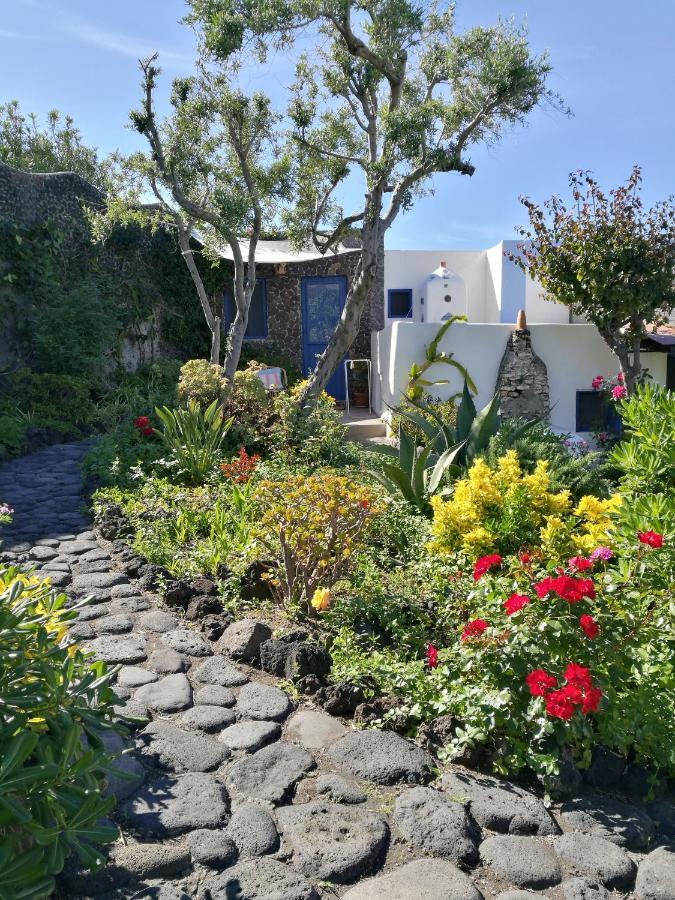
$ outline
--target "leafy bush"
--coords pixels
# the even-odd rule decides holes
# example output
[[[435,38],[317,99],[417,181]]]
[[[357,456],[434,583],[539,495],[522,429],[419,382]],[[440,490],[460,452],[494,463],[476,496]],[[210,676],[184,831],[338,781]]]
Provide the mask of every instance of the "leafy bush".
[[[292,606],[300,606],[304,612],[312,614],[315,591],[328,590],[350,569],[353,553],[361,544],[366,523],[376,511],[372,492],[345,477],[326,473],[309,476],[290,476],[283,482],[262,481],[257,486],[255,500],[259,513],[258,541],[275,562],[275,574],[271,581],[272,588],[281,601]],[[327,602],[317,608],[326,608]]]
[[[29,369],[20,369],[5,377],[1,386],[2,393],[13,405],[15,409],[28,416],[32,424],[40,427],[52,429],[66,436],[77,436],[85,426],[90,425],[94,417],[95,408],[91,396],[91,390],[89,382],[83,378],[68,375],[42,374],[34,372]]]
[[[274,400],[274,412],[275,418],[270,431],[270,444],[276,454],[287,460],[293,459],[306,464],[339,463],[344,452],[344,440],[346,428],[341,421],[341,415],[332,398],[323,392],[308,409],[301,409],[297,400],[303,389],[306,382],[300,382],[291,391],[278,394]]]
[[[100,732],[112,728],[114,694],[109,685],[112,676],[101,662],[88,662],[76,646],[67,639],[65,623],[74,617],[74,611],[64,610],[65,596],[50,591],[49,583],[10,567],[0,566],[0,694],[4,700],[0,726],[0,895],[9,898],[44,898],[54,891],[54,875],[61,871],[66,857],[74,851],[86,867],[100,866],[104,860],[96,845],[116,839],[116,830],[99,822],[114,807],[114,797],[104,798],[104,773],[111,762],[104,752]]]
[[[176,474],[188,484],[201,484],[215,468],[220,458],[220,452],[232,422],[231,418],[225,420],[219,401],[214,399],[204,410],[195,399],[189,399],[186,407],[179,407],[173,410],[167,407],[157,408],[155,412],[162,426],[156,433],[170,454],[168,465],[174,468]]]
[[[6,413],[0,409],[0,460],[19,455],[24,445],[26,426],[22,420],[8,411]]]
[[[271,435],[270,431],[274,417],[273,397],[266,390],[255,372],[263,366],[252,360],[246,368],[235,373],[232,389],[228,392],[224,405],[225,414],[233,418],[232,436],[233,442],[243,445],[248,451],[269,451],[271,447]]]
[[[216,401],[222,402],[226,393],[227,383],[221,366],[212,363],[204,359],[193,359],[188,361],[181,367],[177,390],[177,398],[181,404],[186,404],[192,401],[206,407]]]
[[[619,497],[602,500],[589,496],[583,497],[573,511],[569,491],[551,492],[547,461],[538,462],[532,474],[523,474],[515,450],[509,450],[492,469],[481,459],[476,460],[464,479],[455,482],[452,496],[446,501],[439,496],[431,497],[433,516],[431,550],[436,553],[446,553],[461,549],[472,556],[492,551],[511,552],[523,547],[542,544],[546,554],[553,557],[568,551],[587,552],[606,541],[612,515],[619,503]]]
[[[457,405],[455,399],[441,400],[430,396],[422,397],[424,405],[428,409],[418,410],[405,398],[401,404],[401,411],[412,412],[419,412],[423,419],[433,426],[439,419],[446,425],[455,426],[457,418]],[[389,426],[392,433],[397,436],[400,428],[420,446],[425,446],[429,438],[427,434],[417,425],[401,412],[397,412],[392,416]],[[435,418],[432,413],[436,414]]]

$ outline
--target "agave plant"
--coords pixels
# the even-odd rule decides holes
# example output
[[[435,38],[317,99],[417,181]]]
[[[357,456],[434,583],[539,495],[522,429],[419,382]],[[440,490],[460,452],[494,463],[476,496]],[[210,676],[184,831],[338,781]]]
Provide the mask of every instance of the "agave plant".
[[[181,476],[190,484],[201,484],[219,462],[222,445],[234,419],[224,418],[219,400],[215,400],[204,410],[196,400],[190,399],[186,407],[171,409],[167,407],[156,408],[155,412],[163,427],[154,431],[170,452],[172,460]]]
[[[422,399],[426,388],[448,383],[448,379],[436,379],[432,382],[425,377],[426,372],[435,364],[447,364],[458,370],[471,389],[476,393],[476,388],[466,368],[454,358],[452,353],[447,353],[443,351],[439,351],[438,346],[448,330],[455,322],[466,322],[466,316],[450,316],[440,327],[433,340],[425,347],[424,360],[421,364],[413,363],[409,371],[409,379],[405,395],[412,401],[418,401]]]

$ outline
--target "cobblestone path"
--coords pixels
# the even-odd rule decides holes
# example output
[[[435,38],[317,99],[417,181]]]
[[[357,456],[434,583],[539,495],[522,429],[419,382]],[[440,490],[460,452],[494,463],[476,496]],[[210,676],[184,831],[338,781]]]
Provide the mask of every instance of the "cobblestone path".
[[[3,558],[36,568],[73,599],[93,597],[70,630],[99,658],[121,666],[116,687],[126,711],[142,720],[119,764],[128,778],[111,777],[108,789],[118,797],[115,817],[123,836],[109,851],[108,866],[96,874],[81,873],[70,864],[59,881],[62,897],[235,900],[312,900],[342,896],[348,900],[531,900],[534,895],[560,900],[602,900],[611,896],[634,896],[642,900],[675,900],[675,804],[662,790],[652,803],[637,803],[635,794],[645,790],[637,769],[625,773],[612,755],[598,764],[580,793],[549,810],[538,796],[513,783],[454,766],[441,766],[420,746],[389,731],[357,731],[319,710],[297,704],[269,677],[240,660],[254,659],[270,629],[251,620],[236,622],[215,645],[123,572],[113,547],[96,536],[83,509],[79,471],[84,445],[59,445],[5,465],[0,471],[0,499],[15,508],[14,523],[0,534]],[[125,748],[120,738],[109,739],[109,751],[119,753]]]

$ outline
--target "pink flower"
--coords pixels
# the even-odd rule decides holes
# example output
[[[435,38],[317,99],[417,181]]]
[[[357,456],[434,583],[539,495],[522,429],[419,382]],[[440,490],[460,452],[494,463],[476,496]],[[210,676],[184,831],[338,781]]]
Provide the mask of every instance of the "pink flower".
[[[428,644],[425,651],[426,659],[428,665],[430,669],[437,667],[438,663],[438,657],[437,650],[432,644]]]
[[[591,385],[592,389],[596,391],[600,389],[603,383],[603,377],[600,375],[598,375],[593,378]]]
[[[581,557],[576,556],[569,559],[568,562],[570,569],[577,571],[582,571],[590,569],[592,566],[592,562],[588,559]]]
[[[616,385],[611,391],[612,398],[617,401],[626,397],[627,393],[625,386],[621,385]]]
[[[487,629],[488,625],[487,621],[480,619],[476,619],[467,623],[464,627],[460,639],[463,641],[474,637],[478,637]]]
[[[624,384],[624,377],[623,373],[619,371],[616,376],[616,379],[619,384]]]
[[[526,595],[513,594],[503,602],[503,604],[506,614],[510,616],[520,610],[530,602],[530,598]]]
[[[599,627],[591,615],[587,614],[584,614],[579,617],[579,624],[586,637],[592,640],[599,634]]]
[[[613,557],[613,553],[610,548],[604,546],[600,546],[593,550],[590,555],[590,559],[594,561],[600,560],[607,561]]]

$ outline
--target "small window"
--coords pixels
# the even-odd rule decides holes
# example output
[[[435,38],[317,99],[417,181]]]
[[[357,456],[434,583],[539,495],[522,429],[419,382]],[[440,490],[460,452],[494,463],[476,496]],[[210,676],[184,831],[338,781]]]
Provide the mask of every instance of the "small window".
[[[263,339],[268,337],[268,317],[266,287],[265,279],[258,279],[251,300],[247,328],[245,334],[245,339]],[[234,317],[234,305],[231,300],[228,291],[224,296],[223,319],[223,328],[228,332]]]
[[[390,289],[388,292],[388,318],[412,318],[412,289]]]
[[[591,432],[602,431],[619,434],[621,430],[621,421],[612,403],[610,403],[602,392],[594,391],[576,391],[576,432]]]

